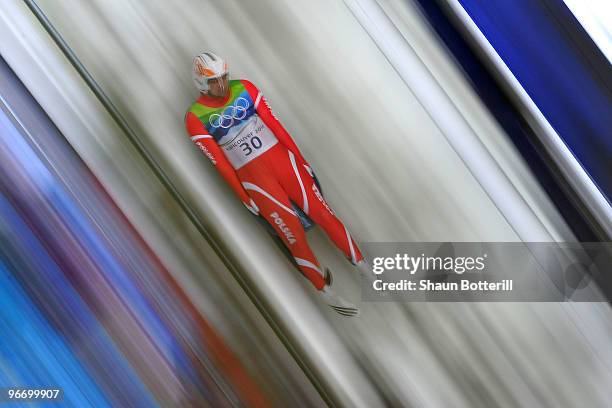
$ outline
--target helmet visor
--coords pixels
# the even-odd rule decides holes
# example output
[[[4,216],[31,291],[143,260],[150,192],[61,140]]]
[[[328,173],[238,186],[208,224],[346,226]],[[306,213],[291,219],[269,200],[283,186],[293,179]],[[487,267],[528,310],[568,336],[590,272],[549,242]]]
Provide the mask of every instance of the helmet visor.
[[[208,93],[212,96],[225,96],[229,89],[229,73],[226,72],[222,75],[218,77],[209,79],[208,82]]]

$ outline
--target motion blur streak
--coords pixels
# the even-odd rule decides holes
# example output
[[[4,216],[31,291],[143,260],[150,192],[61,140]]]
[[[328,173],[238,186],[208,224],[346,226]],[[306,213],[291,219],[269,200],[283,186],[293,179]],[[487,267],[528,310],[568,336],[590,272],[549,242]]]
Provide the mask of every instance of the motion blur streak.
[[[70,384],[78,390],[65,389],[66,399],[76,406],[88,405],[78,398],[90,399],[89,404],[96,406],[151,406],[158,403],[162,406],[232,405],[241,400],[251,405],[266,406],[265,399],[232,353],[193,307],[161,264],[113,205],[109,198],[73,153],[56,140],[54,153],[37,144],[39,154],[51,159],[58,174],[54,174],[22,137],[21,132],[6,114],[8,106],[3,104],[0,119],[0,176],[2,236],[2,279],[9,283],[1,287],[9,297],[4,300],[2,338],[13,340],[1,350],[12,361],[3,364],[3,373],[11,373],[11,367],[21,367],[19,360],[31,363],[2,384],[44,386]],[[60,178],[68,180],[75,196],[70,195]],[[28,358],[27,345],[36,352],[33,358]],[[33,336],[41,326],[46,336]],[[48,371],[40,371],[36,364],[44,365]],[[66,374],[74,380],[65,381]]]
[[[554,240],[574,240],[573,235],[507,137],[411,2],[392,0],[379,2],[413,53],[412,61],[430,74],[403,81],[342,0],[181,1],[147,0],[40,1],[38,5],[119,111],[225,253],[274,318],[280,333],[298,353],[299,367],[204,238],[150,168],[24,4],[7,1],[0,10],[0,52],[109,195],[244,366],[243,378],[256,377],[247,391],[216,362],[220,352],[199,341],[188,306],[174,306],[173,294],[152,295],[165,287],[152,266],[141,267],[131,257],[140,252],[125,235],[105,234],[106,249],[122,260],[114,264],[55,188],[46,194],[31,191],[42,203],[40,212],[52,205],[69,212],[35,217],[37,229],[59,224],[58,240],[45,251],[65,255],[74,251],[79,263],[92,268],[85,278],[72,258],[58,258],[70,271],[70,279],[126,359],[111,360],[112,371],[146,387],[156,400],[180,406],[181,389],[207,401],[241,401],[249,405],[263,394],[274,406],[321,406],[326,402],[341,406],[495,407],[500,406],[611,406],[612,373],[612,315],[607,304],[432,304],[362,303],[362,317],[345,321],[319,303],[317,297],[185,135],[181,118],[195,96],[188,72],[192,55],[209,48],[228,57],[234,77],[252,79],[262,90],[315,169],[330,202],[358,241],[518,241],[517,226],[506,219],[479,178],[452,146],[436,121],[448,117],[450,105],[470,126],[462,135],[481,144],[503,173],[503,190],[517,190],[505,206],[519,205],[533,214],[518,227],[543,231]],[[317,228],[308,236],[322,263],[334,272],[334,284],[341,295],[358,300],[360,287],[355,272]],[[420,81],[447,99],[442,107],[425,109],[409,85]],[[103,204],[98,195],[76,194],[89,182],[70,183],[71,196],[83,203]],[[77,330],[85,347],[102,347],[90,326]],[[110,398],[113,379],[98,375],[92,381]],[[124,222],[98,214],[95,225],[121,229]],[[58,155],[47,162],[60,169],[76,159]],[[132,393],[113,398],[145,397],[135,384]],[[9,173],[23,174],[25,164],[12,165]],[[122,270],[135,271],[127,281],[117,278]],[[173,318],[183,331],[173,336]],[[83,353],[85,363],[96,359]]]

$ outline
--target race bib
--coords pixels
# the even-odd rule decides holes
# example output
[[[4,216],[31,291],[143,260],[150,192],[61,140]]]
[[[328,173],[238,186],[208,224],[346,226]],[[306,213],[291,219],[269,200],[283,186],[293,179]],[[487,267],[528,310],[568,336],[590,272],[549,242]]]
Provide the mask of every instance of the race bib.
[[[266,126],[256,113],[250,119],[239,126],[233,128],[219,141],[219,145],[234,168],[238,169],[259,156],[279,142],[267,126]]]

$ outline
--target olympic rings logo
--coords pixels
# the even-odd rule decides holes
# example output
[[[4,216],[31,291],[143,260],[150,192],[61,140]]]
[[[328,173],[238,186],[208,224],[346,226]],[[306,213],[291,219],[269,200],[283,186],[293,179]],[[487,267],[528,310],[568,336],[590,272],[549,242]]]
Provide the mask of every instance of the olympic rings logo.
[[[250,105],[247,99],[240,97],[236,99],[235,104],[227,107],[221,114],[217,114],[217,113],[210,115],[209,120],[210,125],[216,128],[220,127],[225,129],[229,128],[233,125],[235,120],[241,120],[245,118],[247,114],[247,111]]]

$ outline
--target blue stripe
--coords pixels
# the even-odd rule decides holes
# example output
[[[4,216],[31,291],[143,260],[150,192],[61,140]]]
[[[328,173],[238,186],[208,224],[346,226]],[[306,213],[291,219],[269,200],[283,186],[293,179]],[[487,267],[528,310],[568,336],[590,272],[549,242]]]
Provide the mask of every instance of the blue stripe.
[[[561,0],[460,0],[463,6],[569,148],[610,201],[612,197],[612,72],[609,63],[589,38]]]

